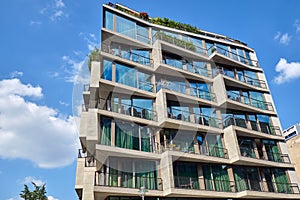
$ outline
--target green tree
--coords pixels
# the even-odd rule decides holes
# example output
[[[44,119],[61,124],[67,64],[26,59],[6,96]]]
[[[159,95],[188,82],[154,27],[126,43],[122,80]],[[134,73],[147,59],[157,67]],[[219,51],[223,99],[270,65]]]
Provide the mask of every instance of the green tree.
[[[33,182],[32,183],[34,187],[34,190],[32,191],[30,191],[28,186],[25,183],[24,188],[25,189],[21,191],[20,196],[22,198],[25,200],[46,200],[48,199],[46,195],[46,191],[45,184],[41,186],[38,185]]]

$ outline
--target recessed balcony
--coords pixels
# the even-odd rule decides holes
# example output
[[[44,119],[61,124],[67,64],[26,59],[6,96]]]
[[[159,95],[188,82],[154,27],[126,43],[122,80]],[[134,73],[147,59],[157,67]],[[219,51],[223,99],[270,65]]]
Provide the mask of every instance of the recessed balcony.
[[[157,92],[161,89],[166,89],[172,91],[177,92],[195,97],[205,100],[210,101],[216,102],[216,95],[213,93],[209,91],[200,89],[200,88],[189,86],[188,88],[185,83],[177,82],[165,81],[161,80],[163,81],[158,81],[156,84],[157,88]]]
[[[156,121],[156,112],[150,109],[144,108],[130,104],[126,104],[121,102],[117,102],[113,100],[105,99],[100,98],[98,101],[98,107],[99,109],[108,111],[121,114],[139,118],[154,121]]]
[[[184,176],[174,176],[175,186],[175,188],[185,189],[202,190],[212,191],[221,192],[235,192],[233,187],[234,183],[233,181],[221,180],[214,180],[201,178]]]
[[[127,172],[117,173],[119,174],[100,172],[102,171],[96,171],[95,174],[95,178],[94,182],[95,186],[102,186],[111,187],[126,188],[139,189],[143,187],[148,190],[163,190],[162,180],[161,178],[151,177],[146,177],[142,175],[133,175],[133,173]]]
[[[274,108],[272,104],[273,103],[267,102],[253,98],[245,96],[243,96],[238,93],[231,91],[227,91],[227,99],[230,101],[238,102],[240,104],[247,105],[245,106],[250,106],[254,108],[257,108],[261,110],[268,111],[274,111]]]
[[[268,192],[276,193],[295,194],[299,194],[299,188],[297,183],[290,183],[266,181],[258,180],[244,179],[240,179],[242,180],[237,180],[235,181],[236,189],[237,192],[245,191],[249,191]]]
[[[125,50],[118,48],[113,47],[115,46],[110,45],[102,44],[101,50],[106,53],[108,53],[112,55],[120,57],[120,58],[128,60],[139,64],[151,67],[153,67],[153,61],[150,57],[144,56],[140,54],[134,52],[134,49],[133,51]]]
[[[172,108],[172,112],[169,112],[168,114],[168,118],[177,120],[189,122],[206,126],[217,128],[222,128],[222,124],[218,118],[201,114],[191,112],[178,109]]]
[[[246,67],[250,67],[256,69],[257,69],[260,67],[258,62],[259,61],[250,59],[250,57],[244,57],[244,55],[239,55],[239,54],[235,52],[231,52],[224,48],[218,45],[214,45],[207,49],[207,53],[210,57],[210,58],[216,62],[238,67],[244,66]]]
[[[267,151],[264,151],[260,149],[256,149],[243,147],[240,146],[240,152],[242,157],[248,157],[256,159],[258,159],[275,162],[281,163],[285,163],[290,164],[291,162],[289,157],[288,154],[284,154]]]
[[[265,134],[277,136],[282,136],[282,134],[280,128],[277,126],[273,126],[269,123],[265,122],[260,122],[258,123],[254,121],[249,121],[249,122],[246,120],[241,118],[230,116],[229,116],[223,119],[223,128],[225,128],[231,126],[231,125],[234,126],[240,127],[244,129],[248,129],[251,130]]]

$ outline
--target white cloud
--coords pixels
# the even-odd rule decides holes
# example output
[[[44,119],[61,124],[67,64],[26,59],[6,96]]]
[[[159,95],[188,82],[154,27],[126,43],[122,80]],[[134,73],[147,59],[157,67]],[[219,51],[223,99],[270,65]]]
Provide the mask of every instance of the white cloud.
[[[291,35],[290,37],[288,33],[286,33],[284,34],[280,37],[279,43],[286,45],[288,45],[291,40]]]
[[[278,39],[280,44],[288,45],[290,43],[292,36],[291,37],[288,33],[282,34],[280,33],[282,32],[277,32],[277,33],[274,37],[273,39],[277,41]]]
[[[44,182],[43,181],[36,178],[37,177],[28,176],[26,177],[25,177],[22,183],[22,184],[26,184],[27,185],[32,183],[32,182],[36,184],[38,186],[42,186],[46,183]]]
[[[69,107],[69,104],[63,101],[59,101],[59,104],[67,107],[68,105]]]
[[[56,198],[55,198],[52,196],[48,196],[48,200],[60,200]]]
[[[298,20],[296,20],[294,24],[294,26],[296,29],[296,33],[300,33],[300,21]]]
[[[15,71],[10,73],[10,78],[13,78],[22,77],[24,73],[20,71]]]
[[[99,41],[96,37],[96,35],[92,33],[87,33],[81,32],[80,31],[79,36],[83,37],[83,38],[87,43],[87,44],[89,51],[93,50],[94,48],[99,46],[99,42],[97,41]]]
[[[37,21],[31,20],[30,23],[31,26],[36,25],[41,25],[43,23],[41,21]]]
[[[278,33],[274,36],[274,40],[278,40],[280,38],[281,34],[281,32],[276,32]]]
[[[7,159],[25,159],[31,161],[41,168],[53,168],[65,166],[71,164],[75,159],[78,146],[78,141],[75,127],[71,116],[65,117],[55,109],[35,103],[29,98],[41,98],[43,95],[42,90],[39,86],[35,87],[29,84],[26,85],[22,83],[17,79],[0,80],[0,158]]]
[[[47,16],[48,16],[51,21],[56,21],[60,20],[65,17],[68,17],[68,15],[65,11],[66,5],[65,7],[65,3],[61,0],[55,0],[51,3],[53,4],[49,4],[45,7],[40,10],[40,14]]]
[[[63,56],[62,59],[64,63],[64,68],[67,75],[65,78],[66,82],[70,82],[78,84],[80,83],[83,84],[89,83],[89,77],[90,77],[87,64],[87,59],[81,61],[77,61],[72,58],[71,58],[68,56]]]
[[[277,64],[275,68],[276,72],[277,72],[280,74],[274,78],[274,80],[277,84],[281,84],[292,80],[298,78],[300,78],[300,62],[292,62],[288,63],[286,59],[282,58],[281,58],[279,62]]]

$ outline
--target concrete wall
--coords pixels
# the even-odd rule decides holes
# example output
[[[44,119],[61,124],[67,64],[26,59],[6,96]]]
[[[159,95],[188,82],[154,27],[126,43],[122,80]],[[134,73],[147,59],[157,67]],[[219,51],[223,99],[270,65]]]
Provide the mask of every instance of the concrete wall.
[[[291,160],[295,167],[296,173],[299,181],[300,179],[300,135],[296,135],[298,136],[291,138],[293,139],[288,140],[287,143],[288,149],[290,153],[290,156]]]

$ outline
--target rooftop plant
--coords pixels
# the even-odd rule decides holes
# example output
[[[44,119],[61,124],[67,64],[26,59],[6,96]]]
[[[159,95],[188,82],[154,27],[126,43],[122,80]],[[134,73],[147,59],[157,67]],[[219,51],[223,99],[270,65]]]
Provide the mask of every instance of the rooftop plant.
[[[117,5],[114,6],[114,7],[119,10],[126,13],[131,15],[142,19],[150,22],[151,23],[168,27],[172,28],[189,32],[198,34],[202,31],[198,28],[189,24],[182,23],[171,20],[167,18],[159,18],[161,17],[153,18],[149,18],[148,14],[145,12],[139,12],[141,13],[131,11],[131,10],[125,8]]]
[[[155,39],[160,39],[169,43],[175,44],[175,45],[195,52],[196,51],[196,47],[192,42],[181,40],[175,37],[173,37],[164,33],[165,32],[157,32],[155,36],[157,38]]]
[[[100,62],[100,51],[99,49],[95,47],[90,53],[89,55],[89,59],[88,64],[89,68],[91,67],[91,63],[92,61],[96,61]]]

